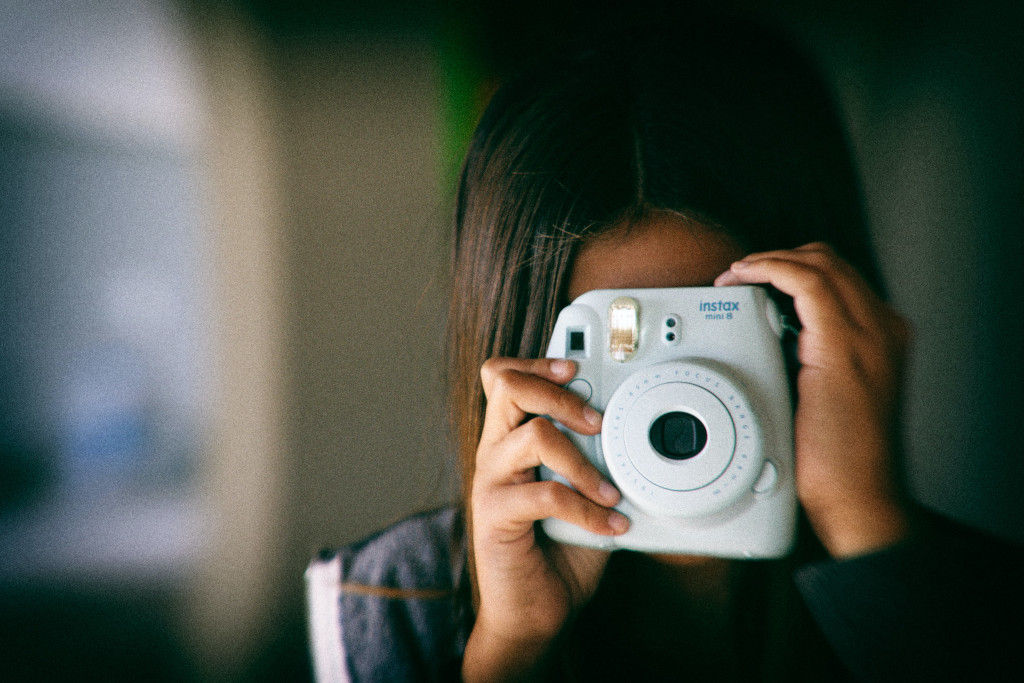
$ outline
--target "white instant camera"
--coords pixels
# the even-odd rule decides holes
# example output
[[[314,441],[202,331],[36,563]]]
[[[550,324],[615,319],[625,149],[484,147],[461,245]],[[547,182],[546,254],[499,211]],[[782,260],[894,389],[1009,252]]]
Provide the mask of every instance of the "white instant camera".
[[[616,508],[632,521],[628,533],[615,537],[597,535],[553,517],[542,521],[544,532],[557,541],[605,549],[628,548],[642,551],[742,558],[773,558],[787,555],[793,544],[796,514],[792,410],[789,385],[781,341],[787,324],[763,286],[596,290],[580,296],[559,314],[546,357],[571,359],[579,365],[576,377],[566,386],[604,414],[603,430],[599,436],[584,436],[562,428],[575,445],[623,494]],[[542,466],[540,478],[568,482]]]

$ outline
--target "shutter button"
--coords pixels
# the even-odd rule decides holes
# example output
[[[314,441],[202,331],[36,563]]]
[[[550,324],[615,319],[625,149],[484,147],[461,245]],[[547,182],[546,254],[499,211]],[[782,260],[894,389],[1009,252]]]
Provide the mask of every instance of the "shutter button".
[[[583,379],[578,378],[571,381],[565,388],[577,395],[585,402],[589,401],[593,394],[593,390],[590,383]]]

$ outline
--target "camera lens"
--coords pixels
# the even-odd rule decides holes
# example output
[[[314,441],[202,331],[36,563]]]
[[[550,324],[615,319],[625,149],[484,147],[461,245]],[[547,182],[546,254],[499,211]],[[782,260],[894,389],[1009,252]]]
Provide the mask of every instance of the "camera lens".
[[[703,450],[707,442],[707,432],[703,423],[696,417],[688,413],[678,412],[671,412],[662,415],[655,420],[649,431],[649,437],[651,445],[658,453],[667,458],[674,460],[685,460],[693,457]]]

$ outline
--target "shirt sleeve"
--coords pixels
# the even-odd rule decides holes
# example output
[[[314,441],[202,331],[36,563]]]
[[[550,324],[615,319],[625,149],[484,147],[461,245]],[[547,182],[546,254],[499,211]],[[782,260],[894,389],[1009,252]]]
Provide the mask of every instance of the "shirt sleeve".
[[[459,583],[464,561],[463,548],[453,541],[454,510],[449,509],[411,517],[365,540],[314,560],[306,571],[309,634],[314,671],[318,683],[336,682],[350,683],[420,681],[458,681],[467,632],[464,619],[466,611]]]
[[[1021,548],[945,520],[932,519],[926,531],[912,541],[879,552],[847,560],[816,563],[799,569],[795,577],[798,588],[829,644],[858,681],[1021,680],[1017,653],[1024,644],[1024,557]]]

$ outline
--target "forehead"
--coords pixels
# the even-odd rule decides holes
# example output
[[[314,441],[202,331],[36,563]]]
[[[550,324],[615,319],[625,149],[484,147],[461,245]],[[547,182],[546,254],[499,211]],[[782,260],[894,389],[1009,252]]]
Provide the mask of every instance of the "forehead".
[[[588,291],[599,289],[707,286],[733,262],[746,254],[739,244],[727,234],[672,214],[657,214],[625,228],[615,229],[584,244],[577,253],[570,276],[569,301]]]

